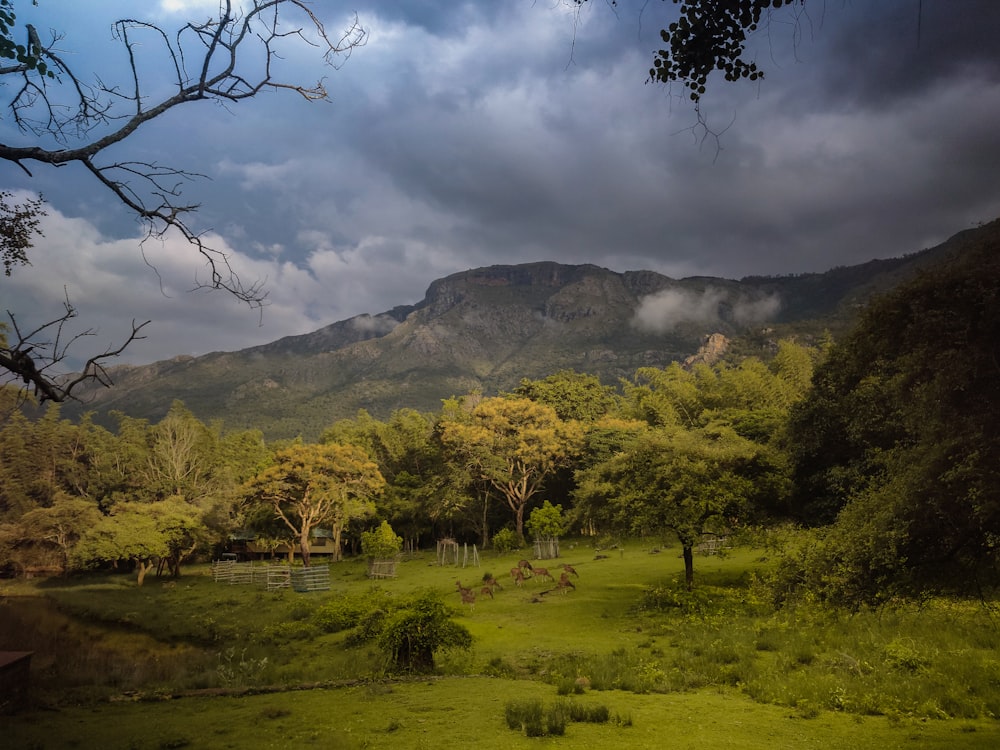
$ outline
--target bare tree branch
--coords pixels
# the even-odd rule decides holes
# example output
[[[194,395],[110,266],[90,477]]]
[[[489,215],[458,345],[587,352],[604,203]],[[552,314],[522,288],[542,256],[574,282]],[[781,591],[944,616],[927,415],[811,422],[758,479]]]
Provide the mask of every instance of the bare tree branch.
[[[106,360],[117,357],[134,341],[145,338],[140,332],[150,321],[137,324],[133,319],[131,333],[120,346],[110,346],[102,353],[89,358],[80,372],[70,376],[54,374],[53,369],[66,359],[70,348],[79,338],[96,335],[92,328],[65,339],[64,330],[66,323],[77,316],[77,311],[66,296],[63,314],[28,331],[22,331],[14,314],[8,310],[11,336],[0,336],[0,367],[22,383],[22,387],[30,389],[41,404],[47,401],[62,402],[72,397],[72,393],[80,384],[94,381],[106,387],[111,385],[112,381],[105,367]]]
[[[24,64],[1,69],[8,75],[21,76],[22,83],[7,105],[21,131],[32,136],[50,135],[66,148],[47,148],[34,144],[0,144],[0,158],[16,164],[29,173],[26,161],[56,166],[79,162],[145,223],[147,237],[162,237],[171,229],[178,231],[203,257],[209,266],[209,279],[196,285],[224,289],[255,309],[265,305],[267,294],[261,282],[243,283],[223,252],[211,248],[185,219],[199,207],[180,201],[182,182],[203,176],[180,168],[166,168],[150,162],[122,161],[101,162],[106,149],[127,139],[136,129],[179,106],[202,100],[233,102],[254,97],[264,90],[291,90],[311,101],[329,99],[322,80],[311,86],[279,79],[273,69],[282,40],[292,39],[318,48],[327,64],[334,66],[366,42],[366,33],[356,18],[339,38],[331,38],[322,23],[303,0],[254,0],[246,10],[234,10],[231,0],[224,0],[219,16],[200,23],[187,23],[178,30],[173,40],[156,24],[125,18],[114,23],[113,32],[127,54],[128,90],[99,80],[91,87],[84,84],[55,48],[62,37],[53,33],[52,42],[33,51],[37,59],[51,64],[43,73]],[[174,93],[151,104],[147,98],[140,69],[140,53],[148,56],[150,35],[169,60]],[[55,83],[66,83],[73,94],[69,104],[57,98]],[[302,20],[302,25],[292,25],[286,12],[295,12]],[[97,129],[111,129],[99,137],[89,138]],[[177,178],[170,186],[164,180]]]
[[[259,311],[268,302],[263,280],[244,284],[226,253],[211,247],[189,221],[200,205],[183,201],[182,188],[187,181],[205,177],[195,172],[154,162],[107,159],[107,149],[125,141],[143,125],[182,105],[204,100],[227,104],[251,98],[266,90],[291,90],[310,101],[329,99],[322,79],[312,86],[281,78],[275,68],[285,43],[315,46],[326,64],[336,68],[367,40],[356,16],[340,37],[331,37],[305,0],[249,0],[235,7],[232,0],[221,0],[219,15],[200,23],[188,22],[172,35],[153,23],[126,17],[113,23],[112,35],[124,50],[124,84],[97,79],[90,83],[68,63],[60,45],[65,36],[52,30],[48,44],[43,44],[36,29],[26,23],[27,45],[14,40],[14,0],[0,0],[0,60],[11,61],[0,68],[0,84],[9,83],[5,110],[24,137],[24,143],[0,143],[0,159],[15,164],[31,177],[30,163],[58,167],[78,163],[145,224],[145,241],[178,231],[203,258],[209,270],[208,279],[195,278],[195,286],[222,289]],[[123,343],[88,359],[80,374],[56,374],[72,343],[95,332],[89,329],[66,340],[65,325],[78,314],[66,296],[63,314],[25,333],[14,314],[8,310],[9,327],[0,322],[0,385],[14,381],[42,401],[65,401],[82,382],[112,383],[103,363],[120,355],[150,321],[136,324]],[[14,265],[25,265],[42,210],[41,199],[14,206],[11,193],[0,193],[0,256],[7,276]],[[162,91],[165,75],[168,95],[152,97],[150,91]],[[156,54],[163,56],[158,67],[148,66]]]

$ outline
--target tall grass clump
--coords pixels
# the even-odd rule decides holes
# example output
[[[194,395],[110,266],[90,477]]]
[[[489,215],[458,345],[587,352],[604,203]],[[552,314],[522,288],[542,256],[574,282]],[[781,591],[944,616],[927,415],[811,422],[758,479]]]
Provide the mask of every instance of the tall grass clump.
[[[540,698],[532,699],[517,699],[509,701],[505,704],[505,720],[509,729],[522,732],[529,737],[554,736],[564,736],[569,722],[606,723],[612,720],[612,714],[606,705],[586,705],[570,700],[557,700],[547,706]],[[614,722],[620,726],[632,726],[631,717],[621,717],[614,714]]]

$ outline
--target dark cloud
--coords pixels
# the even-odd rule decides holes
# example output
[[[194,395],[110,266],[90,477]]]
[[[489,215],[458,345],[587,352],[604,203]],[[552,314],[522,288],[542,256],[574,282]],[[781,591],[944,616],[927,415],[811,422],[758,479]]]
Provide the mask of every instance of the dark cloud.
[[[1000,82],[1000,46],[996,43],[1000,28],[1000,4],[991,0],[904,0],[860,2],[809,2],[809,6],[824,5],[824,22],[815,32],[814,40],[823,58],[822,93],[828,102],[876,108],[888,108],[896,105],[899,99],[920,96],[929,88],[957,85],[967,78]],[[802,55],[811,56],[807,47]]]
[[[716,82],[702,102],[709,133],[677,91],[644,83],[659,31],[677,11],[672,3],[592,0],[581,10],[564,0],[448,3],[401,0],[357,5],[372,38],[340,71],[326,71],[332,103],[310,103],[272,92],[234,107],[194,106],[144,127],[116,153],[175,165],[208,176],[184,186],[186,198],[202,206],[193,221],[230,254],[242,277],[267,279],[272,303],[259,327],[257,317],[221,295],[184,296],[201,267],[196,255],[178,243],[146,248],[159,277],[143,263],[134,219],[80,171],[38,169],[34,178],[8,169],[6,187],[42,190],[52,207],[45,252],[66,277],[19,274],[1,288],[5,303],[20,309],[59,310],[64,282],[92,320],[109,331],[134,317],[156,319],[137,360],[240,348],[311,330],[341,319],[418,301],[433,279],[481,265],[544,260],[597,264],[617,270],[651,269],[671,275],[739,276],[815,271],[919,250],[1000,213],[1000,78],[992,32],[1000,28],[1000,3],[968,0],[808,0],[805,15],[781,10],[752,44],[768,75],[760,84]],[[72,29],[65,42],[96,70],[106,69],[109,19],[135,13],[134,4],[93,0],[84,18],[72,3],[44,24]],[[286,59],[307,80],[316,78],[315,60]],[[649,310],[665,315],[685,306],[667,299]],[[19,137],[0,119],[0,139]],[[700,310],[706,300],[686,300],[689,309]],[[764,314],[748,301],[745,314]],[[323,18],[330,29],[344,18]],[[176,23],[181,12],[159,17]],[[159,294],[160,280],[173,296]]]

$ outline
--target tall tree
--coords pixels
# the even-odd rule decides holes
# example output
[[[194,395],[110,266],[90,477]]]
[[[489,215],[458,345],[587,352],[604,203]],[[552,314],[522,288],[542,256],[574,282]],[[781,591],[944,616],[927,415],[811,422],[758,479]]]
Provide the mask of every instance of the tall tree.
[[[559,467],[567,464],[578,449],[582,438],[582,429],[577,422],[561,420],[552,407],[523,398],[484,398],[472,411],[469,420],[444,421],[440,426],[441,440],[447,450],[502,495],[514,515],[516,532],[523,541],[524,514],[527,504],[539,491],[545,482]]]
[[[275,515],[297,538],[305,566],[309,565],[310,536],[313,529],[327,524],[331,526],[336,553],[339,560],[343,530],[349,521],[374,515],[374,497],[382,491],[385,482],[376,464],[357,446],[333,444],[321,445],[298,444],[277,452],[274,463],[248,482],[247,493],[249,498],[270,507]]]
[[[513,395],[535,401],[552,407],[561,419],[591,422],[617,410],[619,400],[614,388],[601,383],[597,376],[568,370],[563,370],[539,380],[522,379],[519,385],[513,390]]]
[[[961,254],[950,257],[870,305],[851,334],[833,348],[816,373],[813,396],[797,408],[790,437],[795,450],[798,507],[804,520],[821,523],[836,516],[826,555],[816,558],[819,578],[836,568],[840,583],[829,592],[856,602],[879,601],[896,593],[963,589],[1000,585],[1000,556],[996,542],[1000,534],[1000,353],[1000,222],[981,229]],[[892,539],[893,554],[871,559],[864,552],[880,544],[880,539]]]
[[[693,550],[707,533],[724,533],[744,517],[756,494],[758,447],[729,429],[684,430],[686,429],[648,429],[636,435],[625,450],[578,473],[577,501],[589,515],[627,533],[653,534],[672,533],[681,543],[688,589],[694,584]]]

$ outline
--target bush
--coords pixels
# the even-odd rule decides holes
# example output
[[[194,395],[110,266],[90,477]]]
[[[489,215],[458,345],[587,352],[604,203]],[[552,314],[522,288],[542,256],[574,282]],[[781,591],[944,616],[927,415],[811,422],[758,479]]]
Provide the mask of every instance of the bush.
[[[493,536],[492,541],[493,546],[496,551],[501,554],[505,554],[521,548],[521,541],[515,531],[509,528],[504,528],[499,531]]]
[[[352,596],[329,600],[315,610],[312,616],[313,623],[323,631],[329,633],[335,633],[357,627],[365,618],[374,612],[383,610],[388,605],[389,599],[388,595],[380,590],[374,588],[369,594]]]
[[[361,546],[363,554],[369,557],[377,559],[391,559],[401,551],[403,542],[402,538],[396,535],[388,521],[383,521],[378,528],[372,531],[366,531],[361,534]]]
[[[471,648],[472,636],[465,627],[451,620],[451,611],[434,593],[427,593],[400,607],[385,618],[377,638],[378,645],[387,653],[393,669],[404,671],[426,672],[434,669],[434,652],[455,648],[466,649]]]

